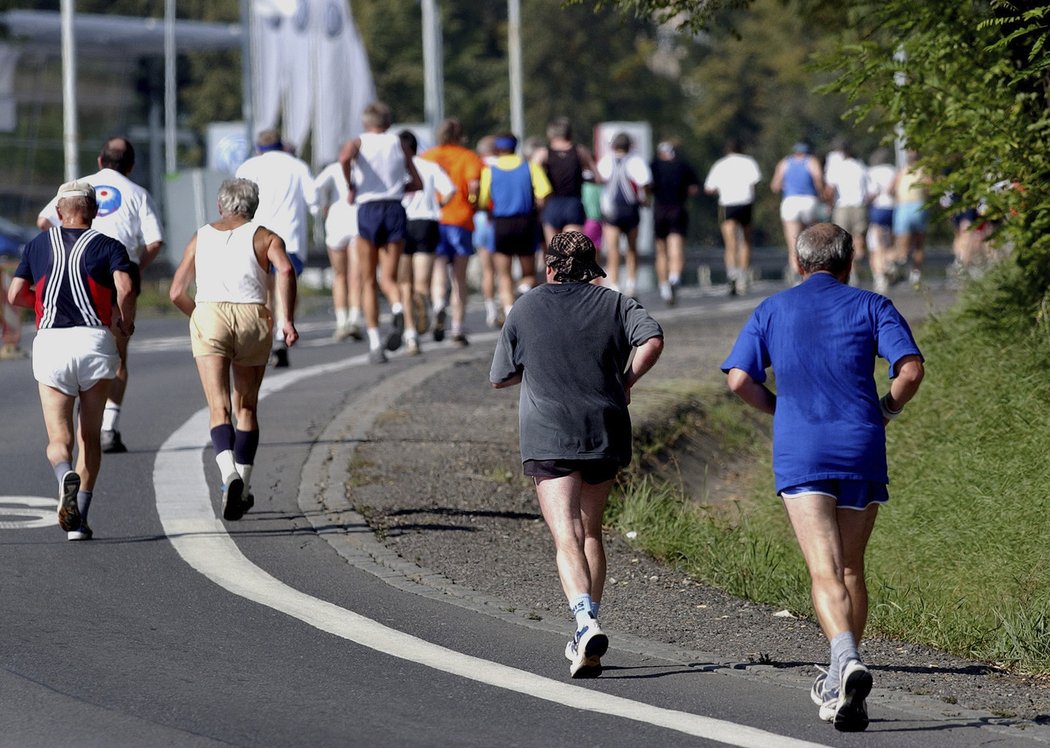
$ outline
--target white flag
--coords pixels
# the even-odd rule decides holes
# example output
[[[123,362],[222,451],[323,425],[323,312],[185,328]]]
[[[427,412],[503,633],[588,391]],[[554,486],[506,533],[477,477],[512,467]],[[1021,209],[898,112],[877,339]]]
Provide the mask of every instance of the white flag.
[[[362,132],[361,119],[364,106],[374,100],[375,92],[366,52],[352,19],[347,0],[313,0],[319,12],[316,27],[316,79],[312,151],[314,164],[319,167],[336,159],[342,142]]]
[[[285,7],[287,3],[280,3],[275,0],[255,0],[252,6],[253,14],[251,25],[253,97],[255,134],[266,129],[275,129],[278,124],[282,102],[284,67],[282,59],[281,28],[289,23],[294,7]]]
[[[316,46],[313,33],[315,10],[315,3],[308,0],[296,0],[294,13],[287,24],[282,25],[281,54],[283,70],[285,77],[283,94],[282,139],[300,150],[309,135],[312,120],[315,67],[314,59]]]

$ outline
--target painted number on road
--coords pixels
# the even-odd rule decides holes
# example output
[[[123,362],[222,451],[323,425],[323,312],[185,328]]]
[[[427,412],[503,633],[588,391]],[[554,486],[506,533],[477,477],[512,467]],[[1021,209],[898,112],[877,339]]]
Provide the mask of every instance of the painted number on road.
[[[57,524],[57,518],[56,514],[57,502],[54,498],[31,496],[0,496],[0,529],[28,529],[45,527]]]

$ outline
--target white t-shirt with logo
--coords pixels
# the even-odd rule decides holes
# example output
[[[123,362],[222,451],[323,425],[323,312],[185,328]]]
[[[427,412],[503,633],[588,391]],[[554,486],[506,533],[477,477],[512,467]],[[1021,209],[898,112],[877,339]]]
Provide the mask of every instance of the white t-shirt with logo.
[[[95,188],[98,213],[92,224],[92,228],[124,244],[132,261],[138,264],[145,246],[164,240],[159,214],[150,195],[145,189],[117,171],[109,168],[104,168],[95,174],[83,177],[82,181],[92,184]],[[40,217],[45,218],[54,226],[60,226],[57,208],[57,197],[50,201],[40,213]]]

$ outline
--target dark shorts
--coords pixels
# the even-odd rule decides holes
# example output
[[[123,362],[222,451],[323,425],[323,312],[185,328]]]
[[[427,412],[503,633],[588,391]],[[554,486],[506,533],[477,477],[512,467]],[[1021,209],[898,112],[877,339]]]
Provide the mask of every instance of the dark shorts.
[[[735,221],[743,227],[747,227],[751,225],[752,219],[752,203],[727,206],[720,206],[721,217],[721,221]]]
[[[688,223],[688,213],[684,206],[678,205],[654,205],[653,213],[655,238],[666,239],[671,233],[683,236],[687,233]]]
[[[439,230],[440,240],[436,249],[437,254],[450,259],[458,257],[468,257],[474,254],[474,249],[471,231],[462,227],[444,224],[439,224]]]
[[[582,226],[586,220],[586,216],[582,199],[570,196],[557,196],[551,195],[547,199],[542,212],[542,223],[552,227],[559,231],[563,230],[565,226],[570,225]]]
[[[603,218],[606,224],[614,226],[622,231],[626,233],[638,228],[640,221],[640,213],[638,205],[621,207],[615,214],[603,215]]]
[[[396,200],[382,200],[362,203],[358,205],[358,219],[359,235],[366,240],[378,247],[393,242],[399,242],[405,240],[407,227],[407,220],[404,208],[401,202]]]
[[[514,256],[527,256],[536,252],[537,240],[535,215],[530,213],[525,215],[502,217],[496,217],[492,218],[494,230],[494,251],[503,254]]]
[[[612,459],[591,459],[589,460],[524,460],[523,465],[523,471],[525,475],[538,479],[545,478],[558,478],[567,476],[580,471],[582,480],[589,485],[595,485],[614,479],[620,468],[619,463]]]
[[[786,500],[808,494],[818,494],[835,498],[837,508],[863,510],[872,504],[883,504],[889,501],[887,486],[882,483],[863,480],[829,479],[787,487],[779,493]]]
[[[410,255],[417,253],[430,254],[434,253],[440,240],[439,223],[434,220],[408,220],[407,229],[403,254]]]
[[[868,213],[869,224],[871,225],[883,227],[892,231],[893,225],[893,208],[882,208],[870,207]]]

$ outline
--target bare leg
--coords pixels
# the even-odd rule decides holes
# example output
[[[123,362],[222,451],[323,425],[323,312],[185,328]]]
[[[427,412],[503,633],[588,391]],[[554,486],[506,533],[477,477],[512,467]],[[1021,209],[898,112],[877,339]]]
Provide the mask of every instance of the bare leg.
[[[536,489],[542,514],[554,541],[556,552],[556,561],[559,577],[566,599],[570,601],[582,594],[591,594],[591,574],[584,550],[585,536],[581,514],[582,479],[578,471],[568,476],[556,478],[536,479]]]
[[[783,229],[788,250],[789,266],[796,277],[800,275],[795,248],[798,237],[804,227],[800,221],[783,221]]]
[[[242,431],[251,431],[258,430],[259,425],[257,412],[258,408],[259,392],[266,370],[266,366],[247,366],[232,364],[233,384],[232,400],[236,416],[236,428]]]
[[[414,281],[414,260],[415,254],[410,255],[402,254],[398,264],[398,285],[400,297],[404,306],[404,324],[406,333],[418,334],[412,308],[412,304]]]
[[[338,250],[329,246],[328,255],[332,272],[332,293],[333,307],[338,310],[348,308],[348,293],[349,285],[348,280],[349,250]]]
[[[685,243],[683,235],[676,233],[670,233],[666,240],[667,248],[668,277],[673,278],[680,279],[684,271],[685,255]]]
[[[627,233],[626,269],[627,275],[627,285],[633,295],[635,291],[637,282],[637,243],[638,229],[634,228]]]
[[[362,237],[358,237],[357,246],[357,251],[362,279],[362,304],[364,316],[368,327],[374,329],[378,328],[379,324],[378,287],[376,276],[377,267],[379,262],[379,251],[375,245]]]
[[[452,266],[452,317],[454,330],[461,330],[464,321],[468,295],[468,288],[466,274],[469,257],[465,256],[458,256],[453,259]]]
[[[79,425],[77,436],[79,450],[76,470],[81,478],[81,491],[92,491],[100,469],[102,456],[100,432],[107,396],[111,391],[108,380],[102,380],[87,390],[80,392]]]
[[[584,534],[584,552],[587,562],[590,578],[590,593],[593,601],[600,602],[603,593],[606,576],[606,558],[602,536],[602,521],[609,494],[614,481],[610,480],[596,485],[582,483],[580,502],[581,517]]]
[[[654,261],[654,267],[658,284],[663,285],[669,282],[668,278],[669,272],[668,243],[668,238],[654,238],[654,245],[655,254]]]
[[[610,224],[604,224],[603,229],[603,245],[606,249],[607,267],[607,284],[615,288],[619,288],[620,244],[620,240],[621,232],[619,228]]]
[[[53,467],[63,462],[72,462],[74,435],[73,415],[75,398],[47,385],[39,384],[38,389],[44,422],[48,438],[48,444],[46,450],[47,459]],[[109,387],[109,380],[104,380],[107,392]]]
[[[495,264],[496,270],[499,298],[502,307],[505,312],[509,310],[513,304],[515,299],[512,272],[512,257],[504,253],[498,252],[493,254],[493,259]]]
[[[217,355],[197,356],[195,360],[209,410],[209,424],[210,428],[232,423],[232,410],[230,380],[230,361],[224,357]]]

